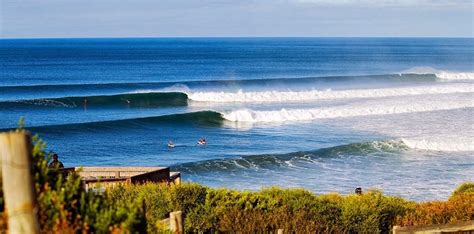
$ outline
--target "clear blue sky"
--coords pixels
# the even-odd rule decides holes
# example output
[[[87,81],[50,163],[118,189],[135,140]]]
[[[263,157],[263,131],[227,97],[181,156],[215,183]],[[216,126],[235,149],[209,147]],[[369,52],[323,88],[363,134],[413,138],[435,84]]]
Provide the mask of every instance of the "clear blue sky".
[[[0,0],[0,34],[2,38],[97,37],[176,37],[191,36],[195,37],[222,36],[370,36],[472,37],[474,8],[473,0],[320,0],[149,0]]]

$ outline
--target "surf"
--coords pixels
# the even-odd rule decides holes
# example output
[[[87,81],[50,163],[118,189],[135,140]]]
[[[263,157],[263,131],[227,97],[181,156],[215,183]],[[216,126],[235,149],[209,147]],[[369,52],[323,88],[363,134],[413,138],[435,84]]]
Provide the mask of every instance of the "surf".
[[[191,123],[206,126],[221,126],[224,120],[221,113],[213,111],[195,111],[197,112],[176,113],[165,115],[141,117],[124,119],[89,122],[76,123],[58,124],[35,126],[27,128],[33,132],[46,132],[59,130],[62,131],[75,130],[88,132],[90,129],[99,130],[103,129],[108,130],[115,128],[136,128],[137,126],[163,124],[178,124]],[[0,131],[8,131],[12,129],[0,129]]]
[[[440,70],[430,67],[416,67],[406,70],[401,73],[402,74],[411,75],[409,74],[418,75],[435,75],[438,79],[445,80],[474,80],[474,72],[464,72],[456,71]]]
[[[438,139],[438,140],[419,138],[402,138],[401,141],[408,147],[413,149],[426,150],[436,151],[453,152],[474,152],[474,141],[472,138],[468,139],[464,139],[460,137],[450,139]]]
[[[310,151],[301,151],[282,154],[267,154],[242,156],[234,158],[213,159],[179,164],[171,166],[177,170],[192,173],[197,173],[213,171],[219,171],[226,172],[238,171],[242,169],[252,170],[273,169],[280,167],[288,168],[297,167],[295,164],[307,163],[312,164],[317,164],[319,159],[325,158],[344,157],[351,157],[355,155],[369,157],[376,155],[385,155],[389,157],[392,155],[403,155],[413,150],[434,151],[474,151],[474,149],[455,149],[452,147],[458,143],[452,142],[446,143],[444,148],[436,147],[429,147],[422,149],[415,146],[406,139],[391,139],[389,140],[380,140],[374,141],[353,143],[318,149]]]
[[[448,84],[450,85],[407,87],[391,88],[369,89],[335,90],[321,90],[299,91],[272,91],[250,92],[245,92],[241,90],[237,92],[193,92],[187,93],[190,100],[204,102],[280,102],[303,101],[308,101],[326,99],[342,99],[365,98],[372,98],[419,95],[436,94],[463,93],[467,93],[474,92],[474,85],[458,84]]]
[[[415,97],[410,99],[395,99],[383,101],[379,100],[343,105],[317,108],[297,109],[284,109],[263,111],[259,110],[242,109],[224,112],[223,117],[229,121],[240,122],[260,123],[271,122],[306,121],[321,119],[343,118],[378,115],[386,115],[403,114],[425,112],[439,111],[469,108],[474,108],[474,103],[471,96],[468,92],[467,94],[461,95],[444,97],[440,96],[431,97],[429,96],[422,98]]]
[[[403,75],[397,74],[383,74],[381,75],[357,75],[335,76],[286,77],[275,78],[241,79],[225,80],[217,79],[213,80],[191,81],[187,80],[177,81],[149,82],[130,82],[126,83],[122,82],[111,83],[61,84],[39,84],[17,85],[6,85],[0,86],[0,101],[13,101],[18,100],[19,95],[23,99],[28,99],[59,98],[73,95],[77,96],[89,96],[116,95],[128,93],[148,93],[171,92],[179,92],[186,93],[190,90],[234,90],[239,87],[279,87],[316,85],[314,87],[327,86],[333,83],[382,82],[392,82],[396,83],[405,82],[432,82],[436,80],[435,75],[426,74],[422,75],[410,74]]]

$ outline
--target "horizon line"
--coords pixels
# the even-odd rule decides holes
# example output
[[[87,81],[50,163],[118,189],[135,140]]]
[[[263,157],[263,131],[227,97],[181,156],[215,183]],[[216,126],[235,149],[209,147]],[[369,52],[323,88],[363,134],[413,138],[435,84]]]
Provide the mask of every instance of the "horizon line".
[[[218,38],[227,39],[225,38],[233,39],[231,38],[240,39],[246,38],[250,39],[255,38],[255,39],[262,38],[262,39],[269,38],[309,38],[307,39],[316,38],[374,38],[378,38],[382,39],[384,38],[388,39],[392,38],[394,39],[398,38],[403,39],[401,38],[426,39],[474,39],[474,37],[454,36],[142,36],[120,37],[89,37],[84,37],[0,37],[0,40],[32,40],[39,39],[37,40],[52,39],[207,39],[205,38],[213,39],[211,38],[220,39]]]

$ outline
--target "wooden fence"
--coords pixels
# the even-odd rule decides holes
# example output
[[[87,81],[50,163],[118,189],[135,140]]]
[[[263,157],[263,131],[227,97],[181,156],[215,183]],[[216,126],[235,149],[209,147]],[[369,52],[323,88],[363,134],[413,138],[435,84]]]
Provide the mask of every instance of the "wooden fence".
[[[60,170],[65,174],[75,172],[79,174],[84,187],[87,190],[102,190],[114,187],[120,184],[133,184],[149,182],[158,183],[166,183],[181,184],[181,176],[180,172],[170,172],[169,167],[74,167],[72,168],[64,168]]]
[[[32,156],[32,152],[31,137],[27,134],[18,132],[0,133],[0,145],[3,191],[5,206],[5,210],[8,216],[8,225],[9,233],[15,234],[18,233],[39,233],[39,223],[37,217],[38,210],[36,198],[33,185],[31,160]]]

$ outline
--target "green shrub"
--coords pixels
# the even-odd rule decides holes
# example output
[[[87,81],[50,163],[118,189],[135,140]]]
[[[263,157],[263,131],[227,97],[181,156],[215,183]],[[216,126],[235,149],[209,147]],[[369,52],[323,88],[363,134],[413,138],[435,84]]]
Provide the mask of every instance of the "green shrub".
[[[97,195],[84,191],[82,187],[80,178],[77,174],[73,173],[65,177],[58,170],[47,168],[48,161],[52,156],[45,152],[46,143],[37,136],[31,138],[33,144],[32,157],[32,168],[35,191],[38,204],[38,218],[41,230],[46,233],[53,232],[73,232],[86,231],[100,233],[104,233],[114,230],[124,230],[141,231],[146,230],[146,220],[143,214],[143,209],[140,202],[126,202],[123,200],[112,200],[103,195]],[[3,192],[0,195],[0,218],[0,232],[4,232],[8,227],[5,221],[7,217],[4,211],[3,198]],[[21,128],[16,131],[25,131]]]
[[[474,183],[470,182],[467,182],[462,184],[452,193],[452,197],[456,196],[457,195],[468,193],[474,193]]]
[[[158,231],[157,226],[157,222],[160,220],[168,217],[169,213],[172,209],[169,189],[166,185],[160,184],[155,184],[147,183],[139,186],[127,185],[119,186],[106,192],[105,196],[107,200],[112,201],[129,203],[137,202],[141,202],[143,207],[147,223],[147,230],[153,233]]]
[[[207,188],[197,184],[186,184],[186,186],[171,186],[169,189],[171,203],[174,210],[182,210],[185,214],[187,213],[201,204],[204,204],[206,197],[207,192]]]
[[[447,201],[434,201],[418,203],[411,203],[408,208],[408,212],[402,216],[397,217],[397,225],[405,226],[422,225],[445,224],[450,224],[465,221],[474,220],[474,193],[468,192],[455,192],[453,196]]]
[[[350,232],[358,232],[356,233],[367,232],[371,233],[380,232],[389,232],[391,227],[395,221],[396,217],[405,213],[407,202],[400,198],[385,196],[384,197],[380,191],[370,191],[361,195],[349,195],[342,200],[342,220],[345,231]]]

